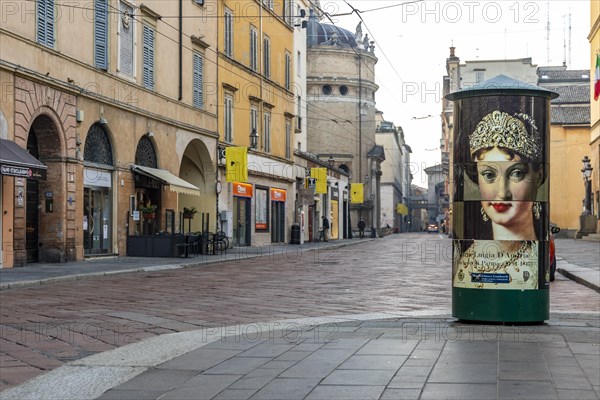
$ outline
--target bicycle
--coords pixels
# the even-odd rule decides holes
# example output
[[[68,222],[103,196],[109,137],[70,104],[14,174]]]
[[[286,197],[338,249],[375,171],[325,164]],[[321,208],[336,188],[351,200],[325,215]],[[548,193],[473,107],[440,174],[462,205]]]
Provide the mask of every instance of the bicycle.
[[[208,242],[213,244],[215,253],[217,251],[222,252],[229,248],[229,240],[226,234],[222,231],[218,231],[217,233],[208,232]]]
[[[325,230],[322,228],[318,231],[317,236],[317,242],[325,242],[328,240],[325,240]]]

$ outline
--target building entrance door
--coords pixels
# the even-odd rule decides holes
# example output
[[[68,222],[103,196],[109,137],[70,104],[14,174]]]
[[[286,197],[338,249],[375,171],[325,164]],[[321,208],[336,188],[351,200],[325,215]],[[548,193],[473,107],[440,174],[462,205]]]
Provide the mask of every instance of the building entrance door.
[[[106,254],[111,252],[111,204],[108,188],[98,188],[84,187],[84,214],[83,219],[84,241],[84,254],[89,255]]]
[[[314,232],[313,228],[313,224],[314,216],[313,218],[314,212],[314,207],[315,206],[312,205],[308,206],[308,227],[309,237],[309,241],[313,241]]]
[[[271,239],[273,243],[285,242],[285,203],[278,201],[272,201],[271,214],[271,235]]]
[[[38,262],[39,258],[39,210],[38,206],[39,202],[39,186],[37,181],[31,179],[27,179],[26,194],[26,239],[25,243],[26,245],[27,263],[31,263]]]
[[[250,199],[241,197],[233,197],[233,234],[234,246],[250,246]]]

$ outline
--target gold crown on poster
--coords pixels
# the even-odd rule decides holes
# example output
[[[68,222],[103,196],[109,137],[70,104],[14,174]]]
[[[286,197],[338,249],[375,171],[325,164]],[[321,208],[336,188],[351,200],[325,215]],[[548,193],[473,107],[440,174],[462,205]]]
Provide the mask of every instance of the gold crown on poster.
[[[539,159],[541,155],[541,140],[534,120],[526,114],[520,113],[512,116],[507,113],[499,111],[495,111],[486,115],[477,125],[474,131],[469,138],[470,153],[473,154],[479,150],[493,147],[506,148],[530,159]],[[530,133],[527,130],[523,120],[528,122],[532,128]]]

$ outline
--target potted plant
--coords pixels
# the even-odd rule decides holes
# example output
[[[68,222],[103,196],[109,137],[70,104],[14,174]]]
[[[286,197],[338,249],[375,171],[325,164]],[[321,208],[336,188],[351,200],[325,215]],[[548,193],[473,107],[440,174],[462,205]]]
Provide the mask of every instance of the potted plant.
[[[139,211],[141,212],[145,220],[146,219],[154,219],[157,207],[157,206],[149,202],[145,205],[141,206]]]
[[[198,212],[195,207],[191,207],[191,208],[184,207],[183,210],[183,218],[186,219],[193,219],[195,214]]]

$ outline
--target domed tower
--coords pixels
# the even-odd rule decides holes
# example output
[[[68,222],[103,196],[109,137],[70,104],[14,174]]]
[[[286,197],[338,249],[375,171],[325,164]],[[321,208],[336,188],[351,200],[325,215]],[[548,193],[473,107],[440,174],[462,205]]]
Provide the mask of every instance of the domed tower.
[[[371,185],[375,182],[367,155],[375,147],[375,94],[378,88],[375,82],[374,68],[378,58],[374,55],[374,45],[367,35],[363,35],[361,24],[357,26],[355,33],[332,25],[318,22],[316,16],[311,13],[307,26],[307,116],[308,120],[307,147],[308,152],[316,154],[319,158],[326,160],[333,157],[335,167],[351,172],[350,179],[352,183],[365,183],[365,203],[351,213],[354,225],[358,220],[359,214],[368,219],[373,202]]]

